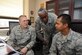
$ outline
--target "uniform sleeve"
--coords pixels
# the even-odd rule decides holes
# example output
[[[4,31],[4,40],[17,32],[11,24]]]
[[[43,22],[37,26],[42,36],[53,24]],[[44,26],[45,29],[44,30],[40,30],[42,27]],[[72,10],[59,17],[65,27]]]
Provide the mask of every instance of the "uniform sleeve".
[[[57,55],[56,43],[56,37],[55,39],[56,36],[53,37],[53,38],[51,47],[49,51],[51,53],[48,55]]]
[[[44,40],[41,33],[41,27],[39,19],[36,19],[35,23],[35,27],[36,35],[38,36],[36,36],[39,40],[43,41]]]
[[[76,55],[82,55],[82,38],[81,38],[76,41],[76,45],[75,49],[76,51]]]
[[[50,13],[51,17],[54,18],[54,22],[55,22],[58,16],[54,13]]]
[[[58,16],[55,14],[54,15],[54,18],[55,22]]]
[[[31,49],[34,45],[36,41],[36,35],[35,30],[32,30],[31,33],[31,41],[25,46],[29,49]]]
[[[7,42],[9,45],[13,47],[14,43],[15,41],[16,43],[15,38],[15,31],[14,30],[16,29],[12,29],[11,32],[10,36]]]
[[[52,23],[53,21],[53,29],[52,33],[53,31],[53,37],[57,32],[58,34],[58,32],[55,27],[55,23],[57,18],[57,15],[55,13],[51,13],[51,15],[53,19]]]

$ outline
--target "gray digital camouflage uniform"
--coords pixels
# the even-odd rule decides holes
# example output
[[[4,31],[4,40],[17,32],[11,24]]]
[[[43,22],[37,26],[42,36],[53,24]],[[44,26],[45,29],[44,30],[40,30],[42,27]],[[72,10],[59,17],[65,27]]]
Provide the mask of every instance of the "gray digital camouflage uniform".
[[[52,40],[51,39],[55,33],[55,25],[54,27],[57,16],[55,14],[49,13],[48,14],[48,20],[47,24],[43,24],[45,23],[41,21],[40,17],[37,18],[35,22],[35,28],[38,39],[39,38],[42,42],[45,38],[48,43],[47,45],[43,45],[43,53],[44,55],[48,54],[51,43]],[[42,36],[42,34],[43,34],[43,35]]]
[[[60,32],[56,34],[53,38],[52,44],[50,50],[50,55],[82,55],[82,35],[78,33],[71,30],[70,30],[69,34],[68,34],[66,39],[63,39],[62,36],[63,36]]]
[[[20,25],[16,26],[12,29],[10,36],[10,39],[8,40],[8,44],[12,46],[14,48],[16,49],[14,50],[19,50],[25,47],[26,47],[30,50],[29,51],[28,50],[26,55],[34,55],[34,54],[31,48],[32,48],[35,42],[36,36],[34,28],[30,26],[28,26],[28,28],[24,30],[21,30]]]

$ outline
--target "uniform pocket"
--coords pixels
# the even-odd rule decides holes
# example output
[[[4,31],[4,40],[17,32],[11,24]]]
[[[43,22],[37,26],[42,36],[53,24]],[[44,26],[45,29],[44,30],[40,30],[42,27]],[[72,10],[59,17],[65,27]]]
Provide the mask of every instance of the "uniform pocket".
[[[22,39],[21,35],[22,37],[22,34],[18,33],[16,35],[16,39],[19,39],[17,40]]]

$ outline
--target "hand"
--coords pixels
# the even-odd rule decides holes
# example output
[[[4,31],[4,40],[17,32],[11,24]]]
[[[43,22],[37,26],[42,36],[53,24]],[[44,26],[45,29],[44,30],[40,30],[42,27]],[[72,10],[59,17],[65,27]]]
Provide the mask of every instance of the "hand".
[[[48,40],[44,39],[43,44],[46,45],[48,44]]]
[[[12,52],[12,51],[7,45],[7,51],[8,53]]]
[[[23,48],[22,48],[20,52],[24,55],[25,55],[28,49],[25,47]]]

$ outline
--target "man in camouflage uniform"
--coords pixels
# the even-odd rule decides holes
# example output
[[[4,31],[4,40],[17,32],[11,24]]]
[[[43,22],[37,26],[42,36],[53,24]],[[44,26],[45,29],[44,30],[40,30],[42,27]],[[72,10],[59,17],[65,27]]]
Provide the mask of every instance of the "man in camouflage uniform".
[[[57,18],[55,26],[56,28],[56,29],[60,32],[56,34],[53,38],[52,44],[50,50],[50,55],[82,55],[82,35],[80,33],[74,32],[75,31],[71,30],[70,25],[71,27],[71,19],[70,15],[66,14],[61,14],[61,15],[57,17],[59,18]]]
[[[19,23],[20,25],[14,27],[11,32],[9,40],[8,39],[8,44],[12,46],[15,50],[19,51],[24,55],[34,55],[34,54],[31,48],[32,48],[35,42],[36,36],[36,34],[34,28],[32,28],[32,27],[28,25],[28,20],[26,16],[27,15],[21,15],[19,18]]]
[[[54,34],[55,34],[55,27],[54,27],[54,22],[55,22],[56,17],[58,17],[55,14],[49,13],[45,9],[41,9],[38,12],[39,17],[36,19],[36,21],[35,21],[35,30],[36,30],[37,38],[39,40],[42,42],[36,41],[39,42],[39,45],[42,46],[40,44],[43,44],[43,47],[42,48],[39,48],[39,50],[38,51],[40,51],[41,50],[42,51],[43,55],[46,55],[49,54],[49,49],[51,45],[51,41]],[[41,54],[42,55],[41,52],[40,53],[39,55]],[[39,46],[37,46],[37,49]],[[42,49],[42,50],[41,49]]]

